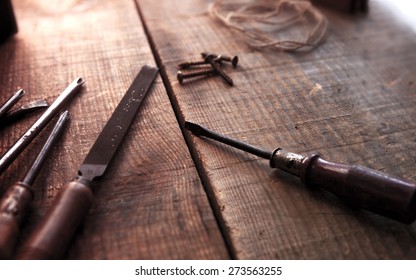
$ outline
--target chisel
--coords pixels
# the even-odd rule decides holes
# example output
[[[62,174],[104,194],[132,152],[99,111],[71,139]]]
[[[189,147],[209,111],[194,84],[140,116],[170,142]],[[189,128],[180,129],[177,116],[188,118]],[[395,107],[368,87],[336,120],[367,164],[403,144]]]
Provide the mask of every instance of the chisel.
[[[0,129],[1,129],[14,123],[24,118],[37,111],[46,109],[49,105],[49,104],[46,100],[42,99],[38,99],[25,104],[21,106],[21,107],[7,113],[2,117],[0,119]]]
[[[7,189],[0,201],[0,259],[10,259],[14,251],[19,232],[19,227],[26,214],[27,209],[34,197],[33,192],[31,187],[35,180],[46,159],[48,154],[53,147],[63,130],[65,124],[69,118],[69,113],[66,111],[61,114],[58,120],[45,143],[22,181],[16,183]]]
[[[195,135],[210,138],[269,160],[270,167],[277,168],[296,176],[300,178],[303,183],[309,186],[321,188],[334,194],[351,205],[357,207],[391,218],[404,223],[412,223],[416,217],[416,184],[411,181],[391,176],[384,173],[359,166],[354,166],[329,162],[324,160],[318,154],[313,154],[306,156],[288,152],[280,148],[278,148],[271,152],[264,150],[217,133],[197,124],[189,122],[185,122],[185,127]]]
[[[17,257],[19,259],[56,259],[62,257],[69,243],[77,228],[83,220],[90,208],[93,200],[92,181],[98,179],[103,175],[116,151],[123,139],[146,94],[149,90],[158,72],[157,68],[144,66],[120,102],[95,142],[79,169],[78,174],[75,180],[65,185],[57,196],[53,204],[39,225],[34,231],[22,247]]]

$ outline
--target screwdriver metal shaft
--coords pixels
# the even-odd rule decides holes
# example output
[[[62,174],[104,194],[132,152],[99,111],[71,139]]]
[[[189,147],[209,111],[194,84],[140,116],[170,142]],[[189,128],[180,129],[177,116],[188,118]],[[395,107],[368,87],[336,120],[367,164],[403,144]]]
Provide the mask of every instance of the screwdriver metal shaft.
[[[185,122],[185,128],[192,132],[195,135],[199,136],[203,136],[218,141],[236,148],[266,159],[270,159],[273,153],[242,142],[236,140],[210,130],[200,125],[193,123],[189,122]]]
[[[384,173],[359,166],[354,166],[329,162],[324,160],[318,154],[313,154],[305,156],[289,152],[277,147],[273,152],[269,152],[220,134],[194,123],[189,122],[185,122],[185,128],[197,136],[207,137],[232,146],[263,158],[269,159],[270,167],[277,168],[299,177],[303,183],[309,186],[318,187],[330,192],[334,194],[344,201],[356,207],[359,207],[404,223],[412,223],[416,218],[416,184],[411,181],[388,175]]]
[[[66,111],[60,115],[60,116],[48,138],[22,181],[16,183],[8,189],[0,201],[0,259],[9,259],[12,257],[18,236],[19,231],[19,227],[26,213],[27,209],[33,198],[33,192],[31,187],[45,161],[47,156],[61,134],[66,123],[69,118],[69,113]]]

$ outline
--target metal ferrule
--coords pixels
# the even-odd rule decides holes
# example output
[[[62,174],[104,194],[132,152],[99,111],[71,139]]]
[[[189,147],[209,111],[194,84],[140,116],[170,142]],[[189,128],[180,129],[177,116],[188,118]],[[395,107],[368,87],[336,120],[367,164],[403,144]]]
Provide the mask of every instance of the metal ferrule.
[[[300,170],[302,165],[302,161],[303,161],[305,157],[301,155],[285,151],[280,148],[278,148],[274,150],[270,159],[270,167],[279,169],[299,177],[300,175]]]
[[[90,180],[90,179],[80,175],[81,174],[77,174],[70,183],[70,184],[74,183],[75,184],[81,184],[85,186],[85,187],[90,189],[91,192],[94,192],[94,186],[93,181]]]

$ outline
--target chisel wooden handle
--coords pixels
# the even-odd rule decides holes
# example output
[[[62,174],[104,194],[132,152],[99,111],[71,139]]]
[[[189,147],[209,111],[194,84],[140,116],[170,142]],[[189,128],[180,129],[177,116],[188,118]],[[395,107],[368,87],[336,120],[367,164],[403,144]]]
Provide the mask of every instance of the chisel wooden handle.
[[[93,194],[90,188],[88,181],[80,179],[66,184],[58,195],[53,204],[46,215],[24,245],[17,256],[18,259],[57,259],[62,257],[66,250],[76,230],[87,214],[92,204],[93,198]]]
[[[271,167],[280,169],[300,177],[303,183],[309,186],[318,187],[326,190],[334,194],[349,204],[399,221],[405,223],[412,223],[416,218],[416,184],[410,181],[395,177],[364,167],[347,165],[329,162],[324,160],[318,155],[311,155],[306,157],[293,153],[287,152],[279,148],[272,153],[270,161]]]
[[[12,258],[17,240],[19,235],[19,227],[24,217],[28,207],[33,199],[33,192],[29,187],[22,183],[16,183],[16,184],[7,189],[0,202],[0,259],[8,259]]]

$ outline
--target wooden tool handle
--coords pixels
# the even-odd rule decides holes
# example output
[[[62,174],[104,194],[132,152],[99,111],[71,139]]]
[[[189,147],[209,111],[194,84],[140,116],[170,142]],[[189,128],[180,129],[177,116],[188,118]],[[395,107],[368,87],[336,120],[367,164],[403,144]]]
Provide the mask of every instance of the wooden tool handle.
[[[89,186],[89,182],[84,180],[79,180],[71,182],[65,185],[58,195],[51,208],[25,244],[22,247],[17,257],[19,259],[60,259],[65,252],[74,233],[88,212],[92,204],[93,194]]]
[[[352,166],[328,162],[322,159],[317,155],[312,155],[303,160],[300,172],[300,178],[305,184],[322,188],[336,195],[347,202],[358,207],[389,217],[404,223],[412,223],[416,218],[416,186],[413,182],[390,176],[384,173],[359,166]]]
[[[22,183],[16,183],[7,190],[0,202],[0,259],[9,259],[12,257],[18,237],[20,224],[26,213],[28,206],[33,199],[33,193],[29,187]]]

